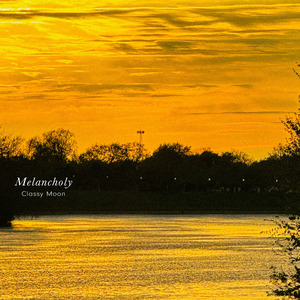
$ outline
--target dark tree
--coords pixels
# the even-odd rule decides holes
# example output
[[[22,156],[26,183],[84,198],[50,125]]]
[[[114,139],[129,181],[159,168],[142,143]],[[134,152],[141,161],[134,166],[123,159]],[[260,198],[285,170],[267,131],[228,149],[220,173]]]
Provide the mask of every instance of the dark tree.
[[[79,158],[81,162],[82,161],[88,161],[99,160],[103,162],[110,163],[125,161],[133,161],[137,162],[142,160],[142,159],[146,158],[146,151],[143,145],[136,143],[128,143],[124,144],[114,143],[109,145],[99,145],[97,144],[87,149],[85,153],[81,154]]]
[[[15,174],[17,170],[16,166],[22,165],[23,157],[23,140],[21,137],[8,134],[2,130],[0,130],[0,226],[10,226],[11,222],[14,217],[14,207],[13,203],[15,199],[15,192],[16,192],[13,188],[13,182],[15,178]]]
[[[181,172],[183,165],[184,159],[190,152],[190,147],[184,146],[178,143],[174,143],[172,144],[163,144],[159,146],[159,148],[154,151],[151,157],[147,158],[142,164],[140,169],[140,173],[142,180],[141,182],[144,189],[157,190],[168,190],[177,189],[179,184],[181,180]]]
[[[287,220],[279,219],[275,221],[277,226],[274,233],[277,237],[276,243],[279,248],[279,253],[286,259],[288,266],[279,270],[276,267],[272,266],[273,273],[271,276],[271,280],[274,285],[273,292],[269,293],[277,296],[282,296],[286,299],[300,299],[300,220],[299,216],[292,216]]]
[[[11,158],[17,156],[21,156],[23,153],[22,145],[24,139],[19,136],[15,136],[5,133],[0,127],[0,158]]]
[[[66,161],[70,161],[76,158],[76,142],[73,133],[68,130],[63,129],[59,129],[50,131],[43,134],[41,138],[37,137],[31,139],[28,143],[28,153],[30,158],[37,159],[49,159],[47,160],[56,159]]]
[[[300,299],[300,216],[300,204],[300,192],[299,188],[300,180],[300,114],[296,113],[292,116],[287,116],[283,122],[286,130],[288,132],[289,136],[285,145],[281,145],[273,152],[273,158],[277,159],[284,160],[285,164],[285,168],[289,174],[286,174],[287,180],[290,186],[290,192],[287,196],[287,200],[290,216],[288,220],[276,220],[277,227],[276,235],[280,237],[284,239],[278,239],[277,243],[280,248],[281,254],[287,257],[288,261],[288,266],[279,270],[275,267],[273,267],[273,273],[271,279],[275,286],[272,291],[272,294],[278,296],[282,296],[288,299]],[[295,70],[294,71],[299,78],[299,73]]]

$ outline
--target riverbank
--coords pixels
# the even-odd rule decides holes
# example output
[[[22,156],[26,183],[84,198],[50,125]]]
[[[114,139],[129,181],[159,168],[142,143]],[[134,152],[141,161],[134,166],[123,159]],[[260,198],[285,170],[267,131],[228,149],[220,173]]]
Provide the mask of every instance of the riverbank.
[[[284,197],[278,194],[264,193],[265,194],[237,193],[220,193],[186,192],[179,193],[169,192],[122,191],[82,191],[74,190],[68,192],[62,196],[50,196],[42,198],[38,197],[18,197],[14,202],[14,211],[15,215],[65,214],[92,214],[96,213],[111,214],[216,214],[264,214],[268,213],[275,214],[280,214],[284,213],[285,203]]]

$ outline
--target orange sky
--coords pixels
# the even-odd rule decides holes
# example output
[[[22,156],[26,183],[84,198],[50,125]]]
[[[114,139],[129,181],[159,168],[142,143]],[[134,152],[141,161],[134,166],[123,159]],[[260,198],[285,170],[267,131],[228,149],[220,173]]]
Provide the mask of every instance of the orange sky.
[[[163,142],[179,142],[191,146],[194,151],[208,147],[217,152],[235,150],[244,151],[257,159],[264,157],[280,142],[284,142],[285,132],[279,119],[298,109],[299,80],[292,70],[300,56],[300,4],[295,1],[223,1],[183,0],[155,1],[151,0],[111,1],[15,1],[1,1],[0,18],[1,43],[0,48],[0,122],[5,130],[28,138],[50,130],[62,127],[75,133],[80,152],[95,143],[127,142],[138,141],[137,129],[145,130],[144,143],[151,152]]]

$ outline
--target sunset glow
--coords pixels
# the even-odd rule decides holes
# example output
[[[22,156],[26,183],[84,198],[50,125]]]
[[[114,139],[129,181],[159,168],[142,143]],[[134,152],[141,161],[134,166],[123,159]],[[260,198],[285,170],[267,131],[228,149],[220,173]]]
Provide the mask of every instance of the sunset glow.
[[[36,1],[2,1],[0,7],[0,25],[1,35],[0,58],[0,122],[6,130],[28,138],[56,128],[65,128],[75,133],[80,152],[95,143],[128,142],[139,141],[137,130],[145,130],[143,140],[150,152],[164,142],[178,142],[191,146],[194,151],[209,147],[216,152],[235,150],[244,151],[257,159],[265,157],[278,143],[284,142],[285,134],[280,118],[298,109],[299,80],[293,71],[300,54],[300,4],[296,1],[269,0],[259,1],[217,1],[173,0],[164,2],[151,0],[132,1]]]

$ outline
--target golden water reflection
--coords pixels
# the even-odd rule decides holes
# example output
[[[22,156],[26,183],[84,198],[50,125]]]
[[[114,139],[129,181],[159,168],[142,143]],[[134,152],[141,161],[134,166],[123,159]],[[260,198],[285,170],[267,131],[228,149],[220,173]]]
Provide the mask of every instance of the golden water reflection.
[[[12,229],[1,229],[0,234],[0,245],[1,271],[0,281],[1,299],[217,299],[273,299],[266,295],[270,272],[270,266],[280,259],[272,250],[272,243],[268,232],[273,226],[272,222],[264,220],[273,217],[234,216],[108,216],[44,216],[34,220],[15,220]]]

